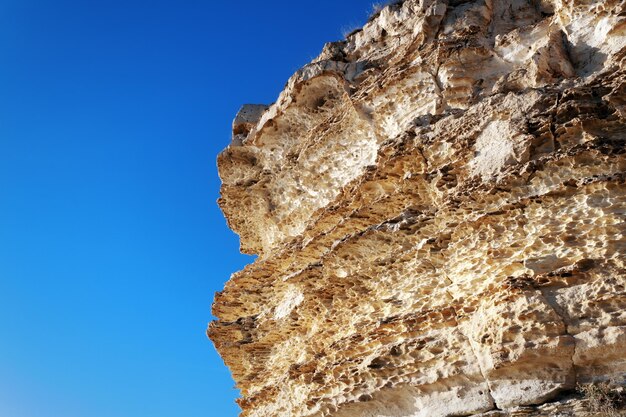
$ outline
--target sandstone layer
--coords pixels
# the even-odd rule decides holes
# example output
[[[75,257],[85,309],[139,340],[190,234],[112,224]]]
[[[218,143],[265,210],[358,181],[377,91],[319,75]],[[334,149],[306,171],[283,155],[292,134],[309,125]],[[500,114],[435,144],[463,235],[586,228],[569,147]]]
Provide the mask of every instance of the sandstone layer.
[[[233,375],[242,396],[239,402],[244,417],[433,417],[472,415],[587,415],[583,403],[567,397],[577,385],[607,380],[623,385],[626,374],[626,68],[626,7],[623,1],[545,0],[407,0],[386,6],[346,40],[325,45],[320,56],[293,75],[274,105],[244,106],[233,124],[233,142],[217,159],[223,185],[219,202],[231,228],[241,237],[241,251],[259,256],[254,263],[232,276],[215,299],[209,335]]]

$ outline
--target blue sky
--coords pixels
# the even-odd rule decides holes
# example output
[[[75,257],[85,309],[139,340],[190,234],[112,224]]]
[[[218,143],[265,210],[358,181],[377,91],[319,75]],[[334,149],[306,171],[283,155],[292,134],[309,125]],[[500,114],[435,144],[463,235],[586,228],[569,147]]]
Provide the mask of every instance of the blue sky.
[[[237,394],[226,368],[205,335],[213,295],[233,272],[252,260],[238,253],[238,238],[228,230],[216,203],[219,187],[214,158],[230,140],[230,122],[241,103],[272,103],[290,75],[319,52],[325,42],[341,38],[341,32],[364,23],[372,1],[322,0],[311,2],[276,1],[67,1],[0,0],[0,417],[235,417],[239,411],[233,401]]]

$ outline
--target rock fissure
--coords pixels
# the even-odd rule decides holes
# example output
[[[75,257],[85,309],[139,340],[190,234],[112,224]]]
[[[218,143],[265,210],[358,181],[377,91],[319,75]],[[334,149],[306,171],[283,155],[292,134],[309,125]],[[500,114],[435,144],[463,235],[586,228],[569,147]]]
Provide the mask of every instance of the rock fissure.
[[[573,376],[571,386],[564,389],[573,389],[577,387],[578,383],[576,368],[574,358],[576,355],[576,344],[573,335],[569,332],[568,325],[563,315],[560,311],[560,306],[553,304],[550,300],[544,293],[544,292],[541,288],[539,289],[547,304],[551,307],[555,314],[559,316],[563,324],[564,328],[564,335],[571,336],[573,344],[572,349],[570,360],[571,364],[571,371]]]
[[[491,385],[482,366],[480,362],[479,357],[474,346],[469,338],[466,338],[469,346],[479,367],[480,373],[485,382],[488,389],[489,400],[494,406],[490,409],[501,410],[493,396],[492,391]]]

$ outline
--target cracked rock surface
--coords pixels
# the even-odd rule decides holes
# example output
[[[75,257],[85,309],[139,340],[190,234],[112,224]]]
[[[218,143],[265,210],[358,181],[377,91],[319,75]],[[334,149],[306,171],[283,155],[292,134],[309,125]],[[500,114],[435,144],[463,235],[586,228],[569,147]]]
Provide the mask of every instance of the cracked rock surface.
[[[245,105],[233,123],[233,143],[217,157],[222,186],[219,203],[232,229],[240,235],[242,252],[259,255],[256,261],[231,277],[215,300],[208,333],[240,388],[243,417],[396,417],[589,415],[580,399],[566,397],[577,385],[609,379],[624,382],[626,367],[626,4],[619,0],[408,0],[388,5],[344,41],[326,44],[320,56],[293,75],[274,105]]]

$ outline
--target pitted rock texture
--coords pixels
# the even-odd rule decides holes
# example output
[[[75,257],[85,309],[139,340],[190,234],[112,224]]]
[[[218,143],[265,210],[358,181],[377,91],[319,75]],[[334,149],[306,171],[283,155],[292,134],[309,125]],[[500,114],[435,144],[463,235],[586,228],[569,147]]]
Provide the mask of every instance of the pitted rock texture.
[[[219,202],[232,229],[240,235],[242,252],[259,255],[255,262],[232,276],[215,300],[209,335],[231,371],[242,396],[239,402],[244,417],[427,417],[473,415],[588,415],[582,401],[562,399],[578,385],[608,379],[622,383],[626,374],[626,7],[623,1],[543,0],[409,0],[389,5],[344,41],[326,44],[320,56],[292,76],[275,104],[244,106],[233,124],[233,142],[217,159],[223,185]]]

